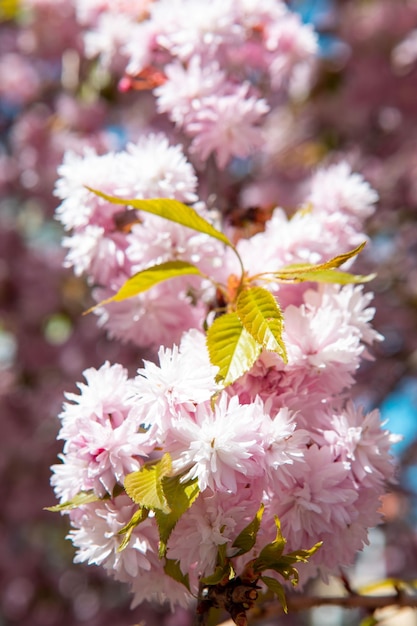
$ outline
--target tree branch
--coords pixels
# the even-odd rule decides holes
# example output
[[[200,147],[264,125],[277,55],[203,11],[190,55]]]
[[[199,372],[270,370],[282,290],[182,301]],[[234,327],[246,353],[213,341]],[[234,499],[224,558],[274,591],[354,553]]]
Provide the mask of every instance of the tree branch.
[[[347,596],[307,596],[297,595],[287,596],[288,611],[293,612],[307,610],[315,607],[324,606],[339,606],[343,608],[361,608],[370,611],[390,606],[395,606],[399,608],[403,608],[408,607],[417,609],[417,595],[408,595],[401,592],[396,594],[375,596],[367,595],[352,594]],[[252,620],[264,619],[273,616],[278,616],[283,614],[283,610],[277,601],[268,605],[254,609],[252,613]],[[227,620],[219,626],[234,626],[233,620]]]

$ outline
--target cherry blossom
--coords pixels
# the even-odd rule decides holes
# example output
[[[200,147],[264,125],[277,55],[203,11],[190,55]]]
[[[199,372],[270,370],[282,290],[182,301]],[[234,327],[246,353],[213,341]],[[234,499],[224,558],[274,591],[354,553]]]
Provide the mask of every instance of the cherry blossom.
[[[63,450],[53,468],[52,484],[72,527],[69,534],[76,550],[75,561],[98,565],[131,588],[134,606],[147,599],[187,606],[199,592],[199,580],[214,573],[221,553],[239,577],[249,560],[275,539],[278,517],[289,550],[308,549],[323,541],[323,545],[300,570],[302,584],[318,573],[324,578],[351,563],[367,541],[369,527],[380,522],[379,500],[395,473],[389,446],[396,440],[383,426],[378,411],[357,408],[350,400],[359,368],[382,337],[373,327],[372,295],[341,273],[339,286],[327,274],[286,281],[280,270],[301,264],[308,269],[343,254],[349,258],[340,271],[350,271],[359,246],[367,240],[364,222],[374,214],[378,193],[344,158],[311,167],[286,204],[278,192],[283,176],[279,166],[298,118],[288,113],[287,103],[301,102],[313,76],[318,37],[282,1],[214,0],[202,9],[196,0],[117,2],[117,10],[107,1],[91,0],[87,5],[75,2],[76,16],[82,30],[86,56],[91,57],[113,78],[113,98],[139,103],[117,121],[125,132],[118,150],[68,151],[59,167],[55,193],[60,202],[55,214],[65,230],[66,265],[88,280],[96,306],[93,311],[110,337],[149,351],[134,378],[119,364],[86,369],[78,394],[68,393],[60,416]],[[264,288],[282,316],[282,352],[261,351],[227,384],[206,337],[222,315],[230,315],[248,332],[232,290]],[[116,200],[175,199],[230,238],[225,240],[169,219],[120,203]],[[200,275],[178,276],[118,302],[115,296],[133,275],[172,260],[195,265]],[[156,480],[155,493],[163,492],[166,477],[179,489],[196,488],[196,495],[169,527],[163,507],[151,490],[137,495],[130,482],[165,471],[169,472]],[[264,514],[252,548],[242,555],[233,544],[241,530]],[[251,219],[247,233],[239,222],[242,212],[260,213],[260,225]],[[167,574],[173,562],[178,569],[173,577]],[[188,575],[189,591],[179,581]],[[98,500],[79,504],[80,496]]]

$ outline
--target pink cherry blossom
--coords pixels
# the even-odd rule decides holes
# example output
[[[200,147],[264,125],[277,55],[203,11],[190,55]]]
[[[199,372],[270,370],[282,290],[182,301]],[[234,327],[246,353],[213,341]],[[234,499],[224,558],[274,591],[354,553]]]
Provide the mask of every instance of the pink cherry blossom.
[[[369,485],[375,487],[378,482],[382,483],[391,474],[392,460],[390,456],[390,446],[398,439],[387,431],[382,430],[379,412],[375,410],[364,416],[363,409],[358,409],[351,402],[341,414],[334,413],[328,421],[329,429],[323,431],[324,441],[330,446],[335,457],[350,464],[353,475],[358,482],[365,487]]]
[[[262,144],[262,136],[259,126],[262,119],[270,109],[265,100],[253,96],[248,97],[248,85],[244,84],[233,93],[222,96],[208,96],[201,100],[193,115],[186,119],[185,132],[193,138],[190,150],[203,160],[207,159],[211,152],[215,153],[218,166],[224,168],[231,156],[244,157],[250,155],[253,150]]]
[[[212,0],[203,10],[196,0],[75,1],[73,9],[79,27],[77,51],[94,78],[96,70],[103,83],[98,86],[115,106],[102,114],[118,136],[118,150],[106,151],[106,140],[95,149],[66,151],[54,192],[60,203],[55,213],[65,231],[66,265],[91,285],[98,322],[111,338],[148,350],[133,379],[120,364],[86,369],[78,394],[68,393],[60,417],[63,448],[50,480],[61,503],[79,497],[80,492],[91,492],[99,500],[68,511],[72,528],[69,535],[76,549],[75,561],[98,565],[131,588],[134,606],[148,599],[186,606],[198,592],[200,578],[215,571],[219,550],[224,550],[237,575],[276,537],[276,517],[280,519],[288,550],[306,549],[323,540],[323,547],[300,570],[302,584],[318,573],[324,578],[350,564],[367,541],[368,528],[380,521],[379,500],[395,471],[389,447],[396,440],[386,430],[377,411],[366,412],[351,403],[357,371],[381,336],[372,326],[372,296],[361,286],[275,280],[276,273],[290,264],[320,264],[365,242],[364,223],[372,216],[379,195],[342,155],[318,165],[317,149],[301,105],[313,78],[318,37],[284,2],[273,0]],[[235,282],[238,289],[256,285],[268,288],[282,311],[286,357],[264,350],[239,379],[226,386],[209,356],[205,332],[219,315],[240,310],[232,296]],[[189,578],[191,593],[165,572],[158,546],[162,524],[158,506],[144,506],[144,519],[134,528],[124,550],[120,550],[123,529],[140,506],[123,493],[125,476],[163,458],[173,462],[170,479],[198,484],[199,493],[165,538],[167,554]],[[230,237],[230,244],[162,217],[104,200],[88,188],[126,199],[169,198],[191,205],[200,216]],[[115,294],[135,273],[175,259],[194,264],[202,274],[165,280],[125,300],[113,301]],[[248,554],[238,556],[232,542],[261,509],[265,511],[255,544]],[[73,98],[61,103],[61,117],[77,127]],[[22,160],[33,167],[34,153],[28,151]],[[340,269],[351,270],[353,258]]]
[[[201,106],[201,99],[226,92],[226,73],[222,71],[218,62],[206,63],[198,56],[194,54],[186,67],[181,63],[176,61],[166,66],[165,71],[167,79],[165,83],[154,90],[157,97],[157,111],[168,113],[173,122],[181,126],[185,124],[187,119],[193,116],[193,109],[195,113]]]
[[[115,302],[98,307],[94,312],[98,317],[98,324],[105,327],[111,337],[119,339],[125,342],[130,341],[138,345],[145,347],[164,345],[171,346],[181,340],[182,333],[191,328],[202,329],[206,315],[206,306],[200,301],[194,303],[188,292],[193,283],[180,277],[162,283],[145,292],[126,300]],[[119,278],[118,285],[111,290],[96,289],[94,296],[98,302],[110,298],[124,281]],[[129,276],[124,276],[125,281]]]
[[[196,411],[189,415],[180,412],[173,418],[167,447],[174,459],[173,466],[178,473],[187,470],[186,479],[198,478],[200,490],[204,491],[207,487],[215,491],[237,492],[238,485],[261,475],[265,452],[263,448],[261,431],[263,414],[263,407],[261,401],[246,405],[240,405],[237,397],[229,399],[223,395],[213,410],[209,403],[198,405]]]
[[[56,472],[53,483],[57,493],[67,496],[71,492],[71,497],[82,491],[93,490],[102,497],[106,492],[111,494],[116,483],[122,483],[126,474],[140,468],[140,457],[147,457],[153,446],[153,442],[149,443],[146,434],[139,433],[139,423],[128,417],[133,405],[133,385],[127,378],[127,372],[119,364],[113,365],[106,363],[98,370],[91,368],[84,373],[87,383],[79,383],[80,395],[67,394],[67,402],[61,415],[62,427],[58,437],[65,440],[64,454],[60,457],[66,468],[55,466]],[[68,483],[68,475],[72,470],[78,478],[78,485],[73,482]]]
[[[144,361],[144,367],[138,370],[138,375],[135,380],[135,395],[134,399],[135,409],[141,415],[145,423],[158,426],[161,435],[170,430],[172,417],[182,410],[190,413],[196,410],[197,405],[208,402],[212,396],[219,388],[215,381],[218,368],[210,363],[203,333],[195,330],[191,330],[183,335],[179,348],[175,344],[172,349],[161,347],[158,352],[159,366],[149,361]]]
[[[171,1],[164,0],[154,4],[151,9],[151,17],[161,30],[157,37],[157,43],[182,60],[190,59],[194,54],[203,54],[210,57],[215,54],[218,48],[223,45],[233,45],[241,41],[244,33],[240,25],[236,23],[236,14],[233,0],[214,0],[205,7],[205,12],[201,11],[201,7],[192,0],[175,0]]]
[[[290,546],[303,545],[308,545],[316,540],[320,540],[323,533],[339,532],[347,526],[356,516],[353,505],[358,496],[357,492],[353,483],[350,479],[348,466],[340,461],[336,461],[329,448],[313,445],[306,450],[304,456],[304,463],[298,463],[294,465],[292,475],[293,484],[285,490],[275,493],[273,502],[283,527],[283,533],[288,540]]]
[[[253,489],[241,490],[234,495],[206,490],[196,501],[178,523],[171,536],[168,557],[179,561],[183,573],[192,573],[191,580],[194,590],[198,591],[198,576],[207,575],[215,569],[218,547],[227,543],[227,553],[231,558],[237,551],[232,545],[234,540],[239,533],[253,518],[256,512],[256,493]]]
[[[359,173],[354,173],[348,163],[340,162],[339,164],[331,166],[316,173],[311,182],[311,189],[308,199],[313,205],[316,212],[326,213],[329,217],[334,214],[340,218],[345,215],[351,220],[360,220],[356,223],[361,224],[363,220],[374,212],[378,195]]]

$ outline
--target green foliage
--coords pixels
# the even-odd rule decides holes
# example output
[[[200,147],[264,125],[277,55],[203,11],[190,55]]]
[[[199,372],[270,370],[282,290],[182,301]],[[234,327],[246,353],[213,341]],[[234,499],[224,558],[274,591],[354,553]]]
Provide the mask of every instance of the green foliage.
[[[309,559],[321,546],[323,542],[319,542],[309,549],[301,549],[281,556],[273,566],[265,569],[272,569],[281,575],[285,579],[290,581],[294,586],[298,584],[298,570],[293,566],[297,563],[306,563]]]
[[[274,276],[277,281],[284,282],[291,282],[295,283],[305,281],[335,283],[343,284],[352,283],[362,283],[373,279],[375,275],[362,276],[360,275],[353,275],[347,272],[340,271],[340,272],[334,270],[361,252],[367,243],[365,241],[356,248],[348,252],[337,256],[323,263],[317,264],[302,263],[289,265],[277,271],[267,272],[264,275],[268,274]]]
[[[212,585],[223,584],[234,577],[235,573],[231,564],[229,560],[227,562],[221,565],[217,565],[213,574],[202,578],[201,582],[206,585]]]
[[[236,556],[240,556],[248,552],[252,549],[255,544],[264,511],[264,506],[262,502],[254,518],[239,534],[234,541],[232,545],[233,547],[238,548],[238,552],[233,555]]]
[[[45,511],[46,510],[53,512],[60,512],[69,511],[80,506],[94,502],[99,501],[103,499],[92,491],[86,492],[84,491],[80,492],[70,500],[66,502],[56,505],[49,507],[45,507]]]
[[[104,304],[115,301],[122,301],[135,296],[149,289],[155,285],[166,280],[181,276],[190,275],[197,275],[202,276],[201,272],[196,266],[184,261],[177,260],[162,263],[148,268],[135,274],[126,281],[116,294],[109,298],[102,301],[87,311],[88,312]]]
[[[210,359],[213,364],[219,367],[218,381],[222,381],[224,387],[234,382],[251,368],[260,354],[262,347],[243,326],[237,314],[238,313],[226,313],[214,321],[207,331],[207,343]]]
[[[275,521],[277,530],[276,537],[274,541],[266,545],[261,551],[259,555],[251,564],[254,572],[259,574],[264,571],[270,569],[275,571],[281,575],[285,580],[289,580],[294,585],[298,584],[298,572],[294,565],[300,562],[307,562],[312,555],[317,551],[323,542],[316,543],[312,548],[306,550],[302,549],[285,554],[283,554],[286,543],[286,541],[282,534],[279,520],[276,516]]]
[[[153,511],[159,510],[169,514],[170,508],[162,487],[162,479],[170,474],[172,467],[171,458],[169,454],[165,454],[160,460],[151,464],[144,465],[141,469],[126,476],[124,484],[126,492],[133,501],[141,506]]]
[[[119,530],[118,535],[125,535],[118,549],[119,553],[126,548],[130,540],[133,530],[143,521],[148,517],[148,511],[143,508],[139,508],[133,515],[131,519],[123,528]]]
[[[227,557],[227,544],[223,544],[218,547],[216,567],[212,574],[201,578],[200,583],[210,588],[206,594],[207,599],[202,601],[208,603],[208,607],[215,606],[223,606],[229,612],[236,623],[247,624],[246,617],[246,610],[255,603],[257,595],[258,583],[261,579],[267,587],[278,599],[286,614],[288,610],[284,586],[275,578],[262,574],[267,570],[275,571],[295,586],[298,582],[298,572],[294,565],[300,562],[307,562],[320,546],[320,542],[308,550],[299,550],[284,554],[286,542],[282,534],[279,519],[275,516],[276,534],[275,540],[265,546],[260,552],[258,557],[250,560],[246,563],[241,574],[236,575],[232,562],[235,557],[239,557],[248,552],[254,547],[264,511],[264,505],[261,504],[253,520],[241,531],[231,546],[239,549],[232,557]],[[245,612],[245,619],[238,623],[234,618],[236,609],[240,615]]]
[[[172,560],[168,559],[165,559],[164,570],[166,574],[178,582],[182,584],[190,591],[189,578],[188,574],[184,575],[180,568],[179,561]]]
[[[230,561],[227,557],[226,552],[226,543],[218,546],[217,562],[216,567],[214,573],[205,577],[201,578],[201,583],[205,585],[211,585],[226,584],[227,582],[235,577],[235,572]]]
[[[193,503],[199,495],[198,479],[184,481],[180,475],[171,476],[172,464],[170,455],[166,453],[159,461],[146,465],[139,470],[127,475],[125,479],[125,486],[126,492],[133,501],[141,506],[139,511],[145,510],[146,514],[150,510],[154,511],[158,526],[160,539],[159,546],[159,557],[165,556],[169,537],[177,522]],[[134,527],[144,519],[137,511],[129,523],[121,532],[131,533]]]
[[[87,186],[87,189],[98,196],[113,204],[126,206],[130,206],[136,209],[156,215],[194,230],[208,235],[219,240],[228,246],[234,249],[234,247],[226,235],[216,229],[207,221],[203,218],[192,208],[176,200],[164,198],[150,199],[124,199],[113,196],[111,196]]]
[[[259,344],[261,344],[263,349],[278,353],[285,362],[287,361],[286,349],[282,339],[283,321],[283,315],[273,295],[267,290],[261,287],[251,287],[242,291],[238,297],[236,304],[236,312],[243,326]]]
[[[334,269],[315,269],[319,266],[312,265],[308,270],[305,265],[298,269],[294,266],[285,269],[275,273],[274,274],[279,281],[284,282],[290,282],[295,283],[308,281],[313,282],[341,284],[355,284],[367,282],[373,279],[375,276],[374,274],[366,275],[355,275],[348,272],[338,271]]]
[[[274,578],[267,576],[261,576],[261,580],[263,581],[270,591],[272,591],[277,597],[285,613],[288,613],[287,601],[286,600],[285,590],[282,584],[280,583]]]
[[[162,510],[156,510],[155,514],[159,530],[160,540],[159,549],[159,553],[161,557],[166,554],[167,542],[172,531],[180,518],[190,507],[199,495],[198,479],[182,482],[180,475],[172,477],[163,477],[162,482],[162,489],[167,503],[170,509],[169,513]]]
[[[276,564],[282,555],[286,544],[286,541],[282,535],[280,523],[278,517],[275,517],[276,531],[276,537],[274,541],[266,545],[261,551],[258,557],[253,562],[252,566],[255,572],[261,572],[267,569],[273,569],[272,565]]]

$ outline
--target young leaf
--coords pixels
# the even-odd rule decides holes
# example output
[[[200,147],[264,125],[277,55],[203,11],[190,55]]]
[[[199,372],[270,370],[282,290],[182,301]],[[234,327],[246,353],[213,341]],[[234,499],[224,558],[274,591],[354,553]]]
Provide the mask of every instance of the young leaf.
[[[69,511],[82,505],[98,501],[104,499],[97,495],[92,491],[85,492],[80,492],[70,500],[66,502],[49,507],[45,507],[44,509],[52,512],[56,512]]]
[[[178,582],[182,584],[190,591],[189,577],[188,574],[184,575],[180,568],[179,561],[168,559],[165,560],[164,570],[166,574]]]
[[[283,315],[273,295],[267,290],[261,287],[251,287],[241,292],[237,300],[236,306],[237,306],[236,312],[243,326],[262,347],[267,350],[277,352],[286,363],[287,359],[285,344],[282,339],[283,321]]]
[[[262,347],[248,332],[243,326],[236,313],[226,313],[215,320],[211,327],[209,327],[207,334],[207,343],[210,359],[213,365],[219,366],[218,378],[226,386],[234,382],[250,369],[260,354]]]
[[[202,584],[212,585],[216,585],[220,583],[225,584],[235,576],[235,573],[230,561],[227,556],[227,547],[226,543],[218,545],[217,553],[216,566],[214,573],[201,579]]]
[[[229,561],[228,557],[227,556],[227,543],[223,543],[223,544],[218,545],[217,560],[217,565],[221,565],[222,566],[228,563]],[[220,532],[224,532],[221,530],[220,528]]]
[[[361,252],[367,243],[364,242],[351,251],[337,256],[325,262],[316,265],[307,263],[293,264],[283,268],[275,272],[267,272],[267,274],[271,274],[281,281],[290,282],[315,281],[320,282],[340,282],[343,284],[350,282],[364,282],[372,279],[375,275],[363,276],[355,276],[345,272],[338,273],[338,278],[332,275],[334,269],[339,267],[344,263]]]
[[[285,592],[283,585],[274,578],[266,576],[261,576],[261,579],[265,584],[277,597],[285,613],[288,613],[288,609],[287,604]]]
[[[265,552],[260,554],[258,558],[253,563],[253,569],[259,572],[268,569],[272,569],[281,575],[285,580],[289,580],[294,586],[298,584],[298,572],[294,565],[299,562],[307,562],[310,557],[317,551],[323,542],[316,543],[311,549],[305,550],[301,549],[287,554],[279,554],[280,550],[278,545],[274,555],[274,542],[265,547]]]
[[[258,557],[253,561],[253,568],[255,572],[261,572],[267,569],[276,569],[276,565],[279,561],[283,553],[286,542],[282,534],[280,524],[278,517],[275,517],[275,522],[277,530],[276,537],[274,541],[266,545],[261,551]]]
[[[144,465],[141,469],[126,476],[124,485],[127,493],[131,499],[142,507],[152,510],[160,510],[166,513],[170,513],[170,508],[167,502],[162,486],[162,481],[164,477],[168,476],[172,468],[171,457],[167,452],[158,462]]]
[[[125,535],[122,541],[117,550],[119,552],[123,551],[127,546],[130,540],[133,530],[143,521],[148,517],[148,510],[143,508],[139,508],[133,515],[129,522],[121,529],[118,532],[119,535]]]
[[[238,548],[238,552],[232,556],[236,557],[240,556],[250,551],[255,544],[257,536],[258,531],[260,527],[261,522],[264,510],[264,506],[262,502],[260,507],[256,514],[254,518],[239,534],[231,546]]]
[[[311,269],[307,271],[296,271],[293,277],[286,275],[284,278],[279,271],[276,275],[277,279],[286,282],[303,282],[307,281],[316,282],[342,284],[357,284],[371,281],[375,278],[376,274],[362,275],[357,275],[331,269],[318,270],[314,269],[317,266],[311,266]]]
[[[309,558],[321,547],[323,542],[317,542],[312,548],[308,549],[300,549],[286,554],[281,557],[282,563],[294,564],[300,562],[308,562]]]
[[[122,301],[137,295],[149,289],[159,283],[172,278],[188,275],[202,275],[199,269],[195,266],[187,262],[179,260],[166,262],[150,267],[135,274],[126,281],[116,294],[109,298],[102,301],[93,307],[88,312],[98,307],[113,301]]]
[[[113,204],[128,206],[153,214],[208,235],[221,241],[226,245],[234,249],[234,247],[226,235],[216,229],[192,208],[176,200],[164,198],[150,199],[124,199],[113,196],[111,196],[87,186],[87,189],[98,196]]]
[[[197,478],[187,482],[181,482],[181,476],[174,476],[172,477],[164,477],[162,480],[162,489],[170,511],[167,513],[161,510],[156,510],[155,515],[160,533],[159,553],[160,557],[165,556],[167,546],[167,542],[171,533],[181,516],[189,509],[200,493]]]
[[[275,563],[271,564],[270,569],[272,569],[281,575],[285,580],[290,580],[293,585],[297,585],[299,576],[297,570],[293,565],[300,562],[307,562],[310,557],[317,551],[323,542],[319,542],[310,549],[305,550],[301,549],[293,552],[282,555]]]
[[[221,583],[224,584],[235,576],[235,573],[231,564],[228,560],[225,563],[217,565],[215,569],[214,573],[208,576],[201,578],[201,582],[206,585],[216,585]]]
[[[362,242],[361,244],[354,249],[345,253],[336,256],[320,264],[313,266],[317,269],[330,269],[339,267],[346,262],[352,258],[360,253],[364,248],[366,246],[366,242]],[[310,264],[306,264],[307,266]]]

